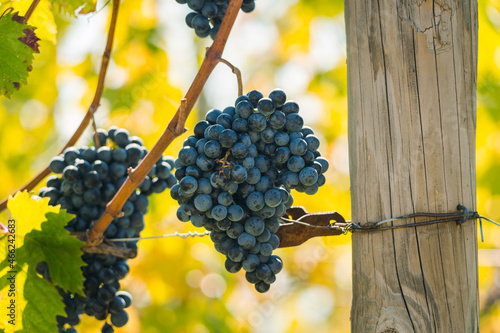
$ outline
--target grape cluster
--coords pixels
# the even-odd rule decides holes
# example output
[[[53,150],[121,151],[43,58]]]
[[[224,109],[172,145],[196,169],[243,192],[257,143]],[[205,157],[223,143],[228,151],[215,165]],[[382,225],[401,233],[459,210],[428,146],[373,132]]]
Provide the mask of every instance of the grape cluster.
[[[175,0],[181,4],[187,4],[189,8],[194,11],[186,16],[185,21],[188,26],[194,30],[197,36],[203,38],[209,36],[214,40],[220,27],[220,25],[225,14],[230,0]],[[246,13],[252,12],[255,7],[255,0],[243,0],[241,10]]]
[[[130,136],[127,130],[112,126],[107,130],[97,129],[99,142],[102,146],[97,149],[93,146],[77,148],[73,147],[67,148],[64,153],[50,160],[50,170],[58,175],[49,176],[45,187],[41,188],[39,196],[50,198],[49,205],[58,205],[77,216],[67,224],[66,229],[71,232],[85,231],[91,226],[91,222],[98,219],[104,213],[106,204],[112,199],[126,179],[128,168],[135,168],[147,153],[142,140],[136,136]],[[101,332],[114,332],[113,326],[122,327],[128,322],[128,316],[124,309],[131,305],[131,296],[127,293],[121,290],[119,281],[125,277],[129,271],[129,267],[125,259],[106,254],[92,254],[86,253],[81,257],[87,265],[83,268],[85,297],[60,291],[64,301],[67,317],[57,317],[60,332],[77,332],[73,327],[79,323],[81,314],[86,314],[105,321],[109,313],[111,324],[105,323]],[[174,162],[173,157],[162,157],[137,189],[128,199],[122,207],[123,216],[113,220],[106,230],[104,236],[110,239],[122,239],[139,237],[140,232],[145,228],[144,215],[148,210],[149,203],[148,196],[154,193],[160,193],[176,184],[177,180],[172,173]],[[126,248],[137,249],[137,241],[115,242],[116,245]],[[49,279],[47,263],[42,262],[37,267],[38,273]]]
[[[257,291],[266,292],[282,268],[282,260],[271,253],[280,245],[276,233],[280,225],[279,220],[292,205],[293,199],[290,193],[292,189],[312,195],[325,183],[324,173],[328,168],[328,161],[320,155],[318,150],[320,142],[311,128],[304,126],[296,101],[286,101],[286,95],[281,89],[274,89],[267,98],[261,92],[254,90],[237,98],[235,104],[222,110],[212,109],[206,115],[206,120],[199,121],[194,128],[194,135],[187,137],[175,163],[175,176],[180,182],[171,188],[171,196],[181,204],[176,215],[181,222],[190,221],[196,227],[203,227],[208,230],[217,251],[227,256],[225,267],[230,273],[237,273],[242,267],[246,272],[247,281],[254,284]]]

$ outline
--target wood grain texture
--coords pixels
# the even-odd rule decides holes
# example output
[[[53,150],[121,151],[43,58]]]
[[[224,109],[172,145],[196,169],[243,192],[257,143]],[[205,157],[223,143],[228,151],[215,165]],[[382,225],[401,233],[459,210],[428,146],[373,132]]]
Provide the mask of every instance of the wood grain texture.
[[[456,211],[456,205],[461,204],[472,210],[476,209],[475,158],[477,49],[477,3],[473,0],[345,0],[347,41],[350,173],[353,221],[364,223],[417,212],[443,213]],[[358,232],[353,234],[353,300],[351,314],[352,332],[479,332],[476,222],[471,220],[459,226],[452,222],[433,225],[374,232]],[[420,222],[426,219],[408,219],[394,224]]]

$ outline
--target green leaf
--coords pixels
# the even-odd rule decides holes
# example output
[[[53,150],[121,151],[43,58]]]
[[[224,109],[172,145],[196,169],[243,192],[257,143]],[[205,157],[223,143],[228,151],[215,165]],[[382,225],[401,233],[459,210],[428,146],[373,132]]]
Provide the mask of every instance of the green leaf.
[[[64,315],[64,305],[58,291],[55,286],[71,292],[83,294],[83,275],[81,269],[84,263],[81,257],[82,253],[80,248],[85,244],[69,234],[65,227],[74,216],[57,207],[49,206],[47,199],[34,199],[26,192],[20,192],[13,198],[9,198],[8,207],[14,219],[8,221],[8,232],[15,230],[15,234],[5,235],[6,231],[2,229],[0,235],[0,275],[6,278],[0,279],[0,307],[4,308],[11,299],[15,299],[16,305],[16,324],[14,328],[15,332],[57,332],[57,326],[56,315]],[[51,282],[45,280],[36,273],[35,268],[40,261],[44,261],[48,264]],[[12,274],[15,270],[15,296],[9,298],[10,284],[6,277]],[[9,317],[2,316],[0,320],[0,327],[13,328],[8,323]],[[6,260],[14,243],[15,247],[15,262]],[[12,235],[16,235],[14,241]]]
[[[24,18],[15,13],[9,13],[4,15],[0,20],[0,76],[1,80],[0,87],[0,92],[10,98],[14,92],[18,90],[21,86],[26,84],[29,73],[32,69],[33,53],[38,52],[38,46],[37,41],[39,40],[34,33],[35,28],[24,23]]]
[[[72,16],[76,16],[75,13],[77,9],[81,9],[77,12],[80,14],[84,14],[96,11],[96,1],[90,0],[50,0],[52,4],[54,9],[58,11],[61,11]]]
[[[41,224],[41,231],[37,230],[33,230],[25,236],[24,246],[18,252],[19,260],[25,260],[31,267],[36,267],[37,263],[41,261],[47,262],[52,282],[56,285],[67,291],[83,295],[83,283],[84,279],[83,274],[80,268],[85,265],[81,257],[82,253],[80,248],[86,244],[70,234],[64,227],[75,216],[68,214],[65,210],[61,210],[59,214],[51,213],[46,214],[47,221]]]
[[[22,321],[23,329],[17,332],[29,333],[33,332],[48,333],[58,332],[56,317],[58,315],[65,316],[64,304],[61,297],[55,287],[47,281],[37,275],[34,268],[30,266],[28,269],[26,281],[24,285],[24,297],[27,302],[22,315]]]

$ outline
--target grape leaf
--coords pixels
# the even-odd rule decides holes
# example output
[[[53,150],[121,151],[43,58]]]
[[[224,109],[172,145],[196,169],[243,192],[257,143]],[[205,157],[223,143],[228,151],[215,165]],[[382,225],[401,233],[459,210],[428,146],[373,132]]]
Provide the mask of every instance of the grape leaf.
[[[8,207],[15,221],[15,243],[16,247],[14,263],[7,261],[8,253],[7,246],[13,244],[5,234],[5,230],[0,230],[0,276],[5,277],[0,280],[0,306],[5,309],[11,299],[15,299],[16,305],[16,320],[14,328],[8,322],[9,318],[4,315],[0,321],[0,328],[5,328],[10,332],[57,332],[56,315],[64,315],[64,305],[55,285],[59,285],[63,289],[81,293],[83,288],[83,275],[80,267],[84,265],[80,248],[84,243],[69,234],[64,227],[73,217],[64,210],[60,210],[59,206],[55,207],[49,206],[47,199],[33,198],[26,192],[18,192],[14,198],[9,198]],[[46,261],[49,267],[52,283],[39,276],[35,271],[36,264],[41,261]],[[9,297],[10,283],[7,278],[15,270],[15,297]],[[7,226],[11,228],[11,223]]]
[[[58,11],[61,11],[72,16],[76,16],[75,13],[77,9],[79,9],[78,14],[85,14],[96,11],[96,1],[92,0],[50,0],[52,4],[54,9]]]
[[[25,236],[24,246],[18,250],[18,260],[25,260],[31,267],[35,267],[38,262],[43,261],[47,262],[52,282],[56,285],[67,291],[74,293],[80,293],[83,297],[83,284],[84,278],[80,268],[85,265],[81,257],[82,253],[80,248],[86,244],[70,234],[64,227],[74,216],[62,209],[58,214],[52,213],[46,213],[47,221],[41,224],[41,230],[33,230]]]
[[[37,41],[39,40],[34,32],[35,28],[24,23],[24,18],[15,13],[7,13],[0,20],[0,47],[0,76],[1,80],[0,87],[0,92],[10,98],[15,91],[19,89],[22,85],[27,83],[27,77],[32,69],[33,53],[39,53]]]
[[[41,224],[46,221],[46,214],[50,212],[59,213],[59,206],[54,207],[49,205],[49,198],[37,199],[33,199],[29,193],[25,191],[21,192],[18,192],[8,200],[8,208],[11,214],[16,220],[15,227],[16,225],[16,245],[19,249],[24,243],[24,239],[25,235],[34,229],[41,230]]]
[[[52,6],[49,0],[41,0],[32,14],[29,19],[29,23],[34,26],[37,27],[36,34],[42,41],[49,41],[55,44],[56,40],[57,29],[52,11],[50,10]],[[0,13],[2,13],[9,8],[13,7],[17,11],[21,13],[26,13],[28,10],[32,2],[24,0],[9,0],[7,1],[1,1],[0,9]]]
[[[56,316],[59,315],[65,316],[64,305],[61,297],[55,287],[47,281],[37,275],[35,271],[34,267],[29,266],[27,273],[27,277],[24,286],[24,297],[26,300],[26,306],[22,314],[22,323],[23,329],[16,332],[29,333],[33,332],[48,333],[58,332],[57,325]]]

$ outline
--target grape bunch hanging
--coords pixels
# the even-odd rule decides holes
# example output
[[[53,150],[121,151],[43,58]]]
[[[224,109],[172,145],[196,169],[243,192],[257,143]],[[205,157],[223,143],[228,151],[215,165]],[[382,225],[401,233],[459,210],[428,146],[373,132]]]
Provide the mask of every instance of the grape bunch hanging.
[[[246,272],[246,279],[260,292],[267,292],[283,266],[281,259],[271,253],[280,245],[276,233],[280,225],[279,220],[293,204],[292,189],[312,195],[325,183],[325,173],[330,165],[318,150],[320,142],[311,128],[304,126],[296,101],[286,101],[286,95],[281,89],[275,89],[265,98],[261,92],[255,90],[236,98],[235,107],[229,106],[222,111],[214,109],[206,113],[206,120],[199,121],[194,128],[194,134],[187,138],[175,162],[175,176],[180,182],[171,188],[171,196],[181,204],[176,214],[179,220],[185,222],[190,221],[196,227],[203,227],[208,230],[217,251],[227,256],[225,267],[230,273],[236,273],[243,268]]]
[[[228,7],[229,0],[175,0],[181,4],[187,4],[189,8],[194,11],[186,16],[185,21],[188,27],[193,29],[198,37],[204,38],[209,36],[214,40],[219,29],[220,25]],[[255,8],[255,0],[243,0],[241,10],[246,13],[252,12]]]
[[[147,153],[141,138],[129,135],[128,130],[112,127],[107,130],[97,129],[99,143],[103,145],[97,149],[93,146],[80,148],[72,147],[66,149],[62,154],[51,159],[50,170],[58,175],[48,177],[46,185],[39,192],[40,197],[49,197],[49,205],[58,205],[77,216],[67,224],[66,229],[71,232],[85,231],[91,227],[91,222],[96,220],[104,213],[106,205],[114,196],[127,178],[128,168],[135,168]],[[114,332],[114,327],[122,327],[128,322],[128,314],[123,310],[131,305],[131,295],[124,291],[120,291],[120,281],[129,273],[129,267],[125,259],[106,254],[95,254],[85,253],[82,257],[87,266],[83,267],[85,297],[75,295],[59,290],[65,304],[66,317],[57,316],[59,332],[77,332],[74,328],[80,321],[80,315],[84,313],[99,320],[106,320],[109,314],[111,325],[106,322],[102,328],[103,333]],[[104,236],[110,239],[137,238],[145,227],[144,216],[148,211],[149,195],[162,192],[176,184],[177,180],[172,173],[174,162],[173,157],[162,157],[152,169],[141,184],[123,205],[122,216],[113,220],[106,230]],[[47,263],[42,262],[37,265],[38,273],[50,280]],[[131,249],[137,249],[137,241],[113,242],[118,246]]]

